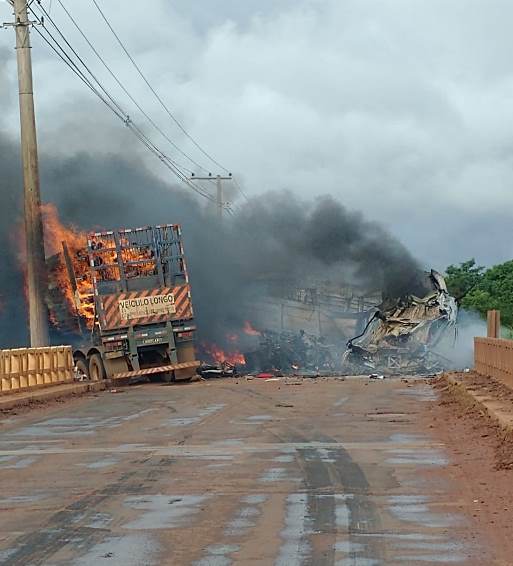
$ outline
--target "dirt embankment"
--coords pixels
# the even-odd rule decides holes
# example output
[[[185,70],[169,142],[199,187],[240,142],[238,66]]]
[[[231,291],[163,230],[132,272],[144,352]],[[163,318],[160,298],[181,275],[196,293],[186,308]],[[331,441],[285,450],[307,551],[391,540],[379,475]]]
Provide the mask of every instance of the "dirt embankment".
[[[450,381],[446,375],[439,379],[435,386],[439,394],[439,400],[430,407],[430,427],[435,435],[446,444],[450,457],[450,472],[460,487],[464,498],[472,507],[472,515],[477,528],[488,540],[492,541],[496,556],[493,564],[509,565],[513,563],[513,433],[492,417],[490,411],[481,401],[485,399],[488,407],[502,407],[513,412],[513,392],[502,384],[474,373],[467,374],[453,374]]]

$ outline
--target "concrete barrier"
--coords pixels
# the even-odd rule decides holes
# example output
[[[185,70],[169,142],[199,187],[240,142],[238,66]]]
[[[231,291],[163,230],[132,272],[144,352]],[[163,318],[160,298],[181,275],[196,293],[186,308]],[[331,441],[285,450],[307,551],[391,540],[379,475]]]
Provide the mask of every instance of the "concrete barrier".
[[[46,386],[73,382],[74,377],[73,370],[73,360],[71,346],[60,346],[56,347],[33,348],[4,350],[0,350],[0,393],[12,393]]]
[[[486,376],[490,376],[513,390],[513,340],[508,340],[497,338],[481,338],[479,337],[474,339],[474,352],[475,370],[480,374]]]

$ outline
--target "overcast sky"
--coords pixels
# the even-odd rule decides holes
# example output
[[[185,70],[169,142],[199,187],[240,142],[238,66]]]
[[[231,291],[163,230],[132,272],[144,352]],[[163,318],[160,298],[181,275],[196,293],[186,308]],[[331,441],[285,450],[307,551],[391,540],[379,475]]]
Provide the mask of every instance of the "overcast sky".
[[[390,228],[425,264],[439,267],[474,256],[485,265],[512,258],[511,232],[513,203],[513,57],[513,2],[504,0],[151,0],[136,2],[97,0],[158,91],[194,137],[223,164],[239,176],[248,194],[255,195],[271,189],[288,188],[302,195],[333,194],[350,208],[361,209]],[[33,34],[34,70],[40,145],[45,152],[144,152],[125,129]],[[89,0],[62,0],[129,90],[181,148],[214,173],[218,171],[174,126],[130,65]],[[42,0],[64,32],[131,115],[171,156],[174,152],[139,115],[122,94],[66,18],[57,0]],[[0,31],[0,77],[5,63],[5,78],[0,84],[0,127],[18,135],[13,37],[12,29]],[[151,155],[146,162],[164,177],[170,173]],[[0,22],[10,19],[10,5],[0,0]]]

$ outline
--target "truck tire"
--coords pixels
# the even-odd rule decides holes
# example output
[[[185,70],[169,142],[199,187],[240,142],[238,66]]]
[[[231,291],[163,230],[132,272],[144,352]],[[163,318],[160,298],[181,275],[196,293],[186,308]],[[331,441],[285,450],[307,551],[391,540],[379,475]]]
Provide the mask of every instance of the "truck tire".
[[[96,353],[90,356],[89,363],[89,376],[92,381],[101,381],[106,378],[106,374],[103,362],[101,356]]]
[[[85,359],[80,357],[75,360],[75,365],[79,373],[86,375],[86,379],[89,379],[89,369],[87,363]]]
[[[168,372],[161,374],[161,378],[162,382],[167,383],[171,383],[175,381],[175,376],[174,371],[169,371],[171,372]]]
[[[188,382],[192,380],[192,379],[196,374],[196,368],[184,368],[186,369],[175,370],[175,380],[181,382]]]
[[[187,342],[185,343],[179,343],[177,346],[177,359],[179,363],[187,362],[191,362],[195,360],[195,351],[194,346],[192,342]],[[190,382],[196,374],[196,368],[195,367],[191,368],[187,368],[175,370],[175,380],[182,382]]]

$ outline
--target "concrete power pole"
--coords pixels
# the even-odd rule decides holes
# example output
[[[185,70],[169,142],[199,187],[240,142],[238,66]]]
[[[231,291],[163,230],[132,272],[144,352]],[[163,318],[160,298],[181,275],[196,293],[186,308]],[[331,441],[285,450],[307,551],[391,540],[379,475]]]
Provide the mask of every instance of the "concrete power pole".
[[[188,180],[206,180],[211,181],[216,179],[217,192],[216,205],[217,212],[217,216],[220,222],[222,221],[223,217],[224,206],[225,206],[223,185],[222,182],[228,180],[233,180],[232,174],[230,172],[229,176],[224,176],[218,175],[216,176],[210,175],[206,177],[199,177],[193,174]]]
[[[224,197],[222,181],[221,177],[218,174],[216,183],[217,187],[217,203],[216,201],[217,207],[217,216],[219,221],[222,221],[223,217]]]
[[[17,57],[21,132],[21,144],[24,190],[24,214],[26,245],[27,279],[30,337],[31,347],[49,346],[48,312],[45,303],[46,271],[40,190],[37,143],[33,91],[32,66],[29,28],[31,24],[28,18],[27,7],[27,0],[11,0],[14,7]]]

